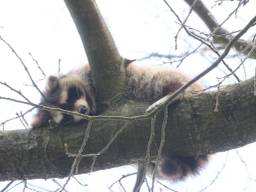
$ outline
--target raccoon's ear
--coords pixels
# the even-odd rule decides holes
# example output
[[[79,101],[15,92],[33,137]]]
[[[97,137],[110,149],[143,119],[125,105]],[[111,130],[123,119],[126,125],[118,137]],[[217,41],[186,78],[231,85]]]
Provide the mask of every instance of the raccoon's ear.
[[[47,85],[47,90],[51,92],[55,90],[59,87],[59,78],[55,76],[51,76],[48,78]]]

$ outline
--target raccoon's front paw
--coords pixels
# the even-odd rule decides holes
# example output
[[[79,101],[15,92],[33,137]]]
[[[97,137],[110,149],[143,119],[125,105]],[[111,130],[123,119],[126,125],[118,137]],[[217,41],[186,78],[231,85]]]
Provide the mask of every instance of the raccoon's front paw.
[[[32,120],[31,124],[31,128],[34,129],[39,128],[45,126],[47,126],[49,122],[48,122],[50,118],[50,116],[48,112],[47,111],[39,110],[35,115]]]

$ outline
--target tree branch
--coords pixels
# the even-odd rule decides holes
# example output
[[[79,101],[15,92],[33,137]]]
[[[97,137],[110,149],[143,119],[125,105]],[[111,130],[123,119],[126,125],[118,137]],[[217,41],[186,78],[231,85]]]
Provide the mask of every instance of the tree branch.
[[[91,66],[92,73],[95,84],[97,95],[97,108],[98,112],[103,111],[106,107],[110,105],[112,101],[118,97],[123,94],[125,82],[125,72],[121,57],[116,47],[113,39],[102,17],[95,1],[96,0],[64,0],[67,6],[75,23],[83,43],[89,62]]]
[[[165,132],[166,138],[162,153],[203,154],[214,153],[240,147],[255,141],[256,137],[255,124],[256,126],[256,102],[254,94],[254,80],[252,79],[241,83],[229,86],[218,92],[213,92],[205,93],[188,98],[184,98],[180,102],[172,104],[168,109],[169,116]],[[73,163],[74,157],[69,157],[64,146],[68,146],[69,152],[75,154],[80,149],[87,123],[84,122],[79,124],[54,129],[46,128],[31,131],[29,130],[5,131],[0,133],[0,180],[28,179],[37,178],[47,178],[68,176]],[[94,166],[94,171],[110,168],[133,163],[144,158],[150,134],[150,118],[146,119],[130,120],[129,126],[119,133],[119,129],[123,127],[123,120],[109,120],[95,119],[90,132],[90,137],[84,150],[82,155],[87,154],[98,154],[111,140],[111,146],[103,153],[98,156]],[[145,103],[138,103],[131,101],[127,101],[126,103],[106,111],[105,115],[114,115],[121,114],[125,116],[142,114],[149,105]],[[155,141],[156,145],[152,146],[151,151],[152,156],[157,158],[158,146],[161,141],[161,127],[164,113],[160,113],[156,118]],[[92,156],[82,157],[79,166],[79,173],[87,173],[91,171],[91,167],[93,160]],[[218,97],[218,112],[214,112],[216,97]],[[119,136],[112,142],[112,137],[118,133]]]
[[[219,24],[209,9],[205,6],[201,0],[185,0],[186,3],[193,9],[206,25],[212,34],[215,42],[218,43],[225,45],[230,41],[233,37],[230,32],[223,28],[222,28],[221,24]],[[254,42],[250,42],[240,39],[234,44],[234,48],[239,52],[249,57],[250,58],[256,59],[256,46]],[[193,2],[196,1],[195,3]]]
[[[211,64],[211,65],[185,84],[174,92],[175,93],[170,93],[165,96],[154,103],[147,109],[148,110],[146,111],[151,113],[157,110],[162,106],[168,103],[169,103],[187,88],[204,76],[207,74],[219,65],[219,64],[228,54],[233,44],[234,44],[241,38],[243,34],[247,32],[250,27],[254,24],[256,20],[256,16],[249,21],[249,22],[239,33],[230,40],[226,46],[225,50],[223,52],[216,60],[216,61]]]

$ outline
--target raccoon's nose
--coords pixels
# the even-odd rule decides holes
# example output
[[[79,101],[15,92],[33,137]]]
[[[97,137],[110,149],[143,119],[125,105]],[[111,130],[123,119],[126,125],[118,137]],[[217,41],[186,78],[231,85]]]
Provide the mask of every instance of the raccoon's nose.
[[[88,112],[89,112],[87,107],[85,106],[81,106],[79,109],[79,113],[84,114],[88,114]]]

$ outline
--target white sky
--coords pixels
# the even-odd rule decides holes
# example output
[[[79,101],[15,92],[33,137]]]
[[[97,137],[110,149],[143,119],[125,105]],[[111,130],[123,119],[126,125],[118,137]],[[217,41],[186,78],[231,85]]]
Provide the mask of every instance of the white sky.
[[[38,61],[47,75],[56,74],[58,69],[58,60],[61,59],[61,72],[64,73],[77,66],[86,62],[86,57],[81,42],[71,18],[62,0],[46,0],[42,1],[36,0],[0,0],[0,35],[6,39],[15,49],[22,58],[36,80],[43,78],[28,53],[31,52]],[[199,43],[186,36],[183,31],[178,40],[178,50],[174,50],[174,37],[179,27],[175,19],[162,1],[156,0],[97,0],[99,5],[121,53],[126,58],[141,58],[153,52],[168,54],[180,54],[192,49]],[[238,150],[235,150],[217,155],[210,161],[208,168],[203,170],[200,176],[175,184],[171,182],[170,187],[181,192],[199,191],[210,183],[221,169],[227,157],[227,162],[225,167],[214,184],[206,190],[207,192],[226,191],[241,192],[239,191],[254,192],[256,187],[255,179],[256,169],[255,143],[239,150],[243,159],[246,163],[244,164],[237,154]],[[0,41],[0,62],[1,66],[0,81],[4,81],[20,90],[35,102],[39,101],[39,95],[32,86],[22,66],[17,59],[4,44]],[[125,174],[136,171],[133,167],[128,166],[123,168],[94,173],[88,176],[82,175],[78,178],[89,186],[85,188],[72,181],[68,187],[72,191],[84,190],[89,191],[109,191],[107,187]],[[201,50],[184,61],[180,68],[193,76],[209,65],[216,57],[208,51]],[[238,12],[237,17],[233,17],[225,26],[229,31],[240,29],[245,25],[248,20],[255,15],[256,0],[250,0],[250,4],[241,8]],[[0,123],[9,118],[15,116],[16,112],[24,111],[27,107],[13,103],[0,100]],[[237,3],[236,1],[225,1],[224,6],[214,6],[214,0],[207,1],[220,22],[233,10]],[[224,67],[219,67],[200,81],[205,84],[209,85],[217,83],[216,77],[225,76]],[[183,1],[171,0],[171,4],[178,12],[183,19],[188,10]],[[188,24],[199,30],[207,32],[206,26],[193,14]],[[53,190],[57,188],[57,185],[49,181],[38,180],[28,183]],[[254,73],[255,61],[247,61],[244,67],[247,79]],[[22,126],[18,120],[5,125],[5,130],[15,129]],[[0,96],[16,97],[13,93],[0,86]],[[226,61],[233,67],[238,65],[242,57],[238,56],[236,60],[232,59]],[[124,181],[124,185],[131,189],[135,177],[130,177]],[[121,187],[117,184],[113,187],[113,191],[122,191]],[[245,79],[244,70],[239,70],[240,79]],[[251,38],[255,28],[247,34],[245,38]],[[45,81],[40,81],[39,86],[43,89]],[[224,83],[233,83],[236,81],[232,78]],[[7,183],[0,183],[0,191]],[[20,191],[22,188],[15,188],[10,191]],[[159,60],[154,60],[153,63],[163,63]],[[125,182],[127,180],[132,180],[132,182]],[[167,191],[164,187],[163,191]]]

